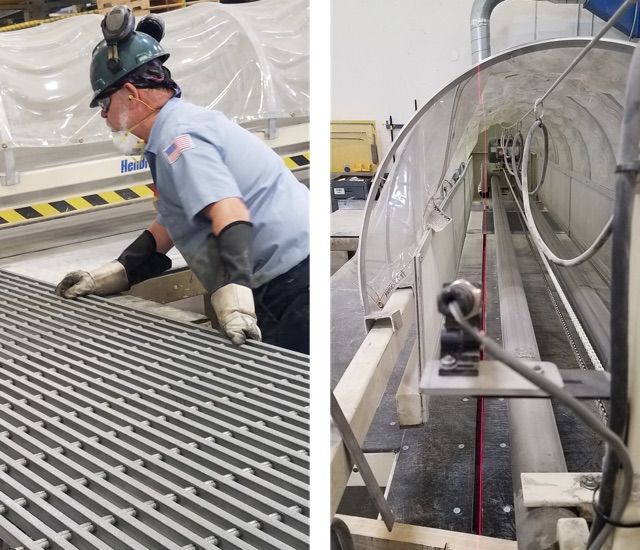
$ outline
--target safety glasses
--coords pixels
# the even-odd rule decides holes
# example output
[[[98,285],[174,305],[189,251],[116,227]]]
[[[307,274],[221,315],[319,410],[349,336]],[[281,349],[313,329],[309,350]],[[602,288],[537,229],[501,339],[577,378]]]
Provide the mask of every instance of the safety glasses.
[[[97,104],[104,113],[107,113],[110,107],[111,100],[111,96],[119,90],[121,88],[118,88],[111,90],[107,95],[97,100]]]

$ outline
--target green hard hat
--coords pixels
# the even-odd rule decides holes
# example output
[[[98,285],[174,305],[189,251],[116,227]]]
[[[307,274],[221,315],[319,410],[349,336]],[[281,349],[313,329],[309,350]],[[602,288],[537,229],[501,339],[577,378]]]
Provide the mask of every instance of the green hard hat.
[[[155,39],[143,32],[134,31],[125,41],[117,43],[117,52],[121,63],[114,73],[108,65],[109,57],[109,47],[106,40],[102,40],[93,50],[90,71],[90,81],[94,93],[89,107],[96,107],[98,98],[107,90],[130,73],[154,59],[159,59],[163,63],[169,56]]]

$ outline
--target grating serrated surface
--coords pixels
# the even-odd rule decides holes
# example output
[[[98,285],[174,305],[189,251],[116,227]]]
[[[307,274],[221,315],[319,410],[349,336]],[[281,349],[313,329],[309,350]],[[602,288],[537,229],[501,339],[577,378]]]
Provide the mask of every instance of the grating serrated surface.
[[[236,347],[215,332],[116,305],[94,296],[71,301],[55,296],[51,286],[0,270],[0,538],[14,549],[175,549],[309,549],[309,368],[307,356],[259,343]]]

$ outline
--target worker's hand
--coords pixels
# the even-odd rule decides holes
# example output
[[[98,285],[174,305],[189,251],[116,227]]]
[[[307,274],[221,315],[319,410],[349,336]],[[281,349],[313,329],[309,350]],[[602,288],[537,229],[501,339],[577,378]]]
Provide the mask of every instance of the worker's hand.
[[[247,338],[261,341],[261,333],[257,325],[252,289],[238,284],[226,284],[211,295],[211,302],[221,327],[233,344],[240,345],[246,342]]]
[[[113,261],[90,272],[84,271],[75,271],[67,274],[58,285],[55,290],[55,293],[62,297],[71,299],[90,294],[94,294],[104,296],[130,289],[130,286],[124,266],[119,261]]]
[[[56,294],[62,297],[71,299],[76,297],[94,293],[95,289],[95,282],[92,276],[87,271],[75,271],[67,274],[57,286],[55,290]]]

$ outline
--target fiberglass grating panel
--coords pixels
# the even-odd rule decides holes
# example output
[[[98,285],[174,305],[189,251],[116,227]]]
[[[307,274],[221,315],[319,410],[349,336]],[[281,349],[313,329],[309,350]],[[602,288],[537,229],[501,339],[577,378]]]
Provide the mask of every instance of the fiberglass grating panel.
[[[125,308],[94,296],[71,301],[54,296],[50,285],[0,271],[0,537],[14,548],[123,549],[165,548],[294,549],[309,548],[309,372],[307,356],[255,342],[236,348],[216,332]]]

